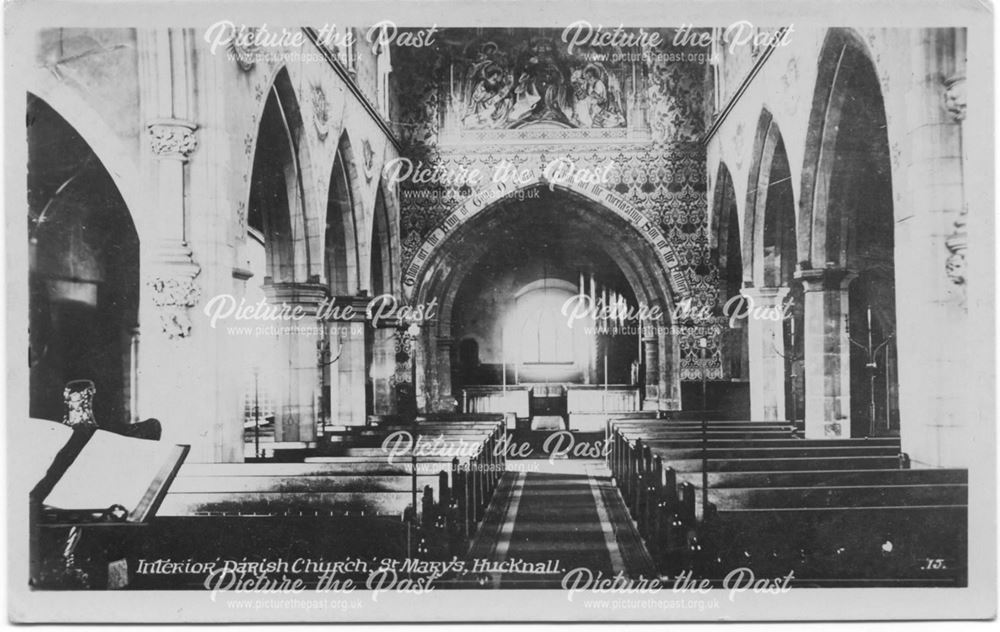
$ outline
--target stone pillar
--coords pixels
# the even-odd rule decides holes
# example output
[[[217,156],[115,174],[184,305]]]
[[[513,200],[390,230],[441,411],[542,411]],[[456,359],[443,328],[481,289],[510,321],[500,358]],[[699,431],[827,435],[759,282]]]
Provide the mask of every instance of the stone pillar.
[[[373,414],[380,415],[394,414],[396,410],[396,402],[391,379],[395,370],[395,330],[394,326],[375,328],[372,332],[373,337],[372,364],[367,377],[372,383],[373,404],[372,406]]]
[[[355,316],[351,321],[338,320],[327,323],[330,349],[331,396],[331,421],[334,425],[351,426],[365,425],[367,421],[366,408],[365,318],[369,298],[364,296],[355,297],[338,297],[334,299],[336,305],[351,305]]]
[[[434,356],[428,360],[429,382],[427,386],[428,398],[427,406],[429,411],[438,412],[457,412],[457,403],[452,393],[451,370],[454,341],[449,338],[435,338],[433,342],[429,347]]]
[[[680,348],[670,326],[660,326],[660,330],[656,335],[659,344],[658,357],[659,361],[658,382],[658,410],[680,410],[682,406],[681,395]]]
[[[788,288],[751,287],[742,289],[741,294],[749,300],[748,328],[751,419],[755,421],[782,421],[786,420],[785,407],[785,367],[782,326],[781,319],[766,317],[781,312],[784,299],[788,292]]]
[[[659,347],[659,338],[655,336],[653,326],[645,326],[642,339],[644,355],[644,372],[645,392],[642,406],[643,410],[659,410],[660,378]]]
[[[848,287],[854,277],[854,273],[837,269],[804,270],[797,275],[803,284],[804,296],[803,353],[804,360],[805,426],[807,438],[845,438],[850,436],[850,397],[851,391]]]
[[[992,402],[979,396],[993,387],[988,372],[979,372],[973,362],[984,341],[975,332],[988,331],[992,317],[992,288],[985,284],[976,289],[976,276],[966,274],[966,264],[980,256],[982,274],[995,264],[990,257],[992,233],[975,222],[994,213],[989,196],[967,195],[969,183],[991,186],[987,178],[965,164],[968,152],[979,152],[979,143],[963,142],[964,121],[970,121],[970,130],[986,125],[993,112],[966,108],[965,45],[962,29],[912,29],[905,44],[913,52],[908,66],[900,69],[899,88],[902,95],[896,122],[889,118],[889,125],[900,130],[901,150],[894,162],[895,252],[901,443],[914,464],[945,467],[970,467],[977,429],[993,423]],[[977,294],[980,300],[979,313],[989,314],[988,320],[971,320],[968,302]]]
[[[141,271],[136,405],[139,418],[156,417],[163,423],[163,441],[191,445],[188,462],[222,462],[243,460],[242,410],[237,404],[231,367],[224,360],[230,341],[224,327],[211,328],[199,308],[205,300],[217,294],[233,292],[232,262],[219,258],[229,234],[219,233],[217,220],[224,205],[217,204],[216,189],[225,188],[227,181],[204,176],[218,160],[217,142],[203,142],[204,130],[193,120],[198,108],[199,67],[194,63],[195,40],[191,29],[139,29],[136,41],[139,70],[140,169],[145,196],[139,224]]]
[[[407,327],[407,335],[410,340],[410,364],[412,372],[412,385],[417,413],[425,413],[429,411],[429,401],[428,374],[429,358],[434,348],[431,335],[423,328],[412,324]]]
[[[299,308],[304,316],[299,320],[277,321],[266,324],[274,327],[276,350],[273,361],[275,365],[268,368],[269,379],[274,380],[275,412],[275,441],[299,441],[308,443],[315,441],[317,433],[316,422],[318,415],[318,397],[321,379],[318,351],[322,324],[316,320],[317,308],[327,293],[326,287],[318,283],[280,283],[265,285],[264,291],[271,305],[286,305],[291,309]]]

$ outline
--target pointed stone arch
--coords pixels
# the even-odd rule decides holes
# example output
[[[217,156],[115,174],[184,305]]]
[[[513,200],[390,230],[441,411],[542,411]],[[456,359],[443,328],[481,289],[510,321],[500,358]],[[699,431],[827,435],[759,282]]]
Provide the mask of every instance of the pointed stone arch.
[[[730,171],[724,162],[719,162],[712,204],[711,242],[713,246],[713,257],[717,264],[717,303],[724,315],[738,313],[742,310],[742,302],[738,304],[743,281],[743,257],[740,233],[738,201]],[[749,379],[748,330],[746,319],[738,318],[731,321],[723,332],[722,369],[724,378],[733,381],[744,381]],[[743,416],[748,415],[750,411],[744,411]]]
[[[600,187],[555,186],[540,180],[524,187],[497,185],[475,196],[449,216],[428,238],[406,270],[404,284],[410,304],[421,306],[435,304],[438,316],[431,325],[421,328],[416,387],[418,406],[430,410],[446,410],[453,400],[450,370],[454,340],[451,316],[462,282],[474,267],[479,265],[487,249],[477,234],[491,234],[499,229],[505,205],[519,204],[521,191],[529,199],[533,188],[543,188],[542,194],[567,203],[559,212],[567,214],[564,220],[592,235],[601,235],[600,245],[618,268],[638,302],[659,309],[664,317],[653,326],[645,322],[640,342],[644,371],[645,395],[643,408],[675,409],[680,407],[680,362],[679,337],[670,319],[674,306],[689,295],[689,289],[671,245],[659,229],[624,200]]]
[[[692,292],[673,245],[654,222],[648,219],[627,201],[611,191],[598,185],[579,185],[571,183],[553,184],[540,177],[519,187],[504,181],[479,192],[447,216],[424,240],[407,266],[404,272],[403,284],[409,297],[420,295],[415,289],[426,265],[432,255],[448,237],[452,233],[479,213],[499,200],[538,187],[545,187],[577,195],[609,211],[626,222],[635,232],[637,238],[650,246],[668,281],[671,290],[668,294],[672,302],[678,302],[690,296]]]
[[[83,133],[41,96],[28,92],[26,109],[27,137],[26,181],[28,226],[27,314],[29,349],[29,391],[27,415],[59,421],[64,415],[63,390],[70,381],[86,380],[97,390],[93,395],[91,422],[107,430],[119,431],[137,418],[137,349],[140,303],[140,237],[133,213],[119,187],[119,178],[109,170]],[[89,125],[88,135],[101,129],[100,122],[76,110],[70,116]],[[63,106],[74,101],[61,99]]]
[[[368,276],[361,264],[360,254],[362,249],[359,238],[365,239],[360,229],[365,225],[358,218],[361,201],[358,176],[352,145],[348,134],[345,130],[340,137],[331,171],[327,196],[324,247],[324,279],[333,294],[343,296],[356,294],[362,286],[362,279]]]
[[[765,108],[761,111],[755,137],[753,158],[749,171],[743,229],[744,281],[747,286],[776,287],[788,284],[792,279],[796,265],[795,213],[794,192],[788,158],[781,132],[770,111]]]
[[[803,166],[798,238],[801,263],[799,276],[805,287],[805,353],[816,358],[806,366],[806,434],[817,437],[865,436],[899,431],[898,364],[896,359],[895,220],[888,128],[881,82],[866,43],[851,29],[829,29],[820,53]],[[869,358],[866,345],[869,338],[884,351],[879,357]]]
[[[311,167],[299,101],[286,68],[280,66],[275,71],[262,105],[253,139],[252,152],[251,180],[247,190],[248,217],[253,218],[257,212],[263,214],[257,219],[265,234],[265,240],[269,242],[267,260],[268,276],[272,282],[290,283],[307,281],[314,249],[311,245],[307,219],[314,204],[310,199],[307,185]],[[265,163],[275,157],[279,160],[282,176],[267,175]],[[254,188],[261,186],[275,190],[264,193],[265,197],[276,196],[285,203],[276,205],[260,197],[260,191]],[[268,177],[273,177],[272,185],[283,184],[283,191],[263,183]],[[276,215],[272,210],[276,206],[285,208]],[[262,141],[274,146],[262,148]]]
[[[61,116],[87,143],[114,182],[128,209],[141,241],[147,230],[144,222],[145,214],[141,211],[147,207],[140,192],[140,179],[136,164],[128,157],[132,154],[111,128],[81,96],[51,75],[32,74],[27,92],[29,96],[39,98]]]

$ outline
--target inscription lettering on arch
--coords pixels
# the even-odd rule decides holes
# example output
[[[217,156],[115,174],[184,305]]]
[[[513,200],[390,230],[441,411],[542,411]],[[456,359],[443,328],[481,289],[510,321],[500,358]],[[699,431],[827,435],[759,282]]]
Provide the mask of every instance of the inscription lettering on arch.
[[[626,221],[651,243],[669,277],[671,286],[676,294],[682,298],[690,297],[691,291],[688,282],[680,267],[680,262],[672,246],[661,230],[624,199],[606,188],[595,184],[583,186],[560,184],[556,187],[577,193],[607,208]],[[519,190],[548,185],[547,181],[541,180],[526,186],[516,186],[507,182],[501,182],[476,194],[446,217],[424,240],[405,270],[403,281],[408,293],[412,292],[434,250],[452,231],[489,205]]]

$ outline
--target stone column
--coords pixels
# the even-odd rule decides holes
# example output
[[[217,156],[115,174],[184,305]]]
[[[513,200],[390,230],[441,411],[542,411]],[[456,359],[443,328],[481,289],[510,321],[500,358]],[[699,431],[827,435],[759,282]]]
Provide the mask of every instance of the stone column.
[[[299,441],[308,443],[315,441],[317,433],[316,422],[318,415],[318,396],[321,380],[318,352],[322,324],[316,320],[317,308],[327,293],[326,287],[318,283],[279,283],[265,285],[264,291],[271,305],[288,305],[290,309],[300,308],[303,318],[296,320],[271,322],[263,326],[274,326],[276,350],[274,358],[275,366],[270,367],[270,379],[275,380],[275,441]]]
[[[782,326],[781,319],[766,317],[781,312],[784,299],[789,290],[785,288],[750,287],[741,289],[741,294],[749,300],[748,330],[751,416],[752,421],[782,421],[786,420],[785,407],[785,367]]]
[[[350,304],[353,308],[354,317],[351,321],[339,320],[328,322],[328,333],[330,346],[330,360],[339,357],[330,367],[331,377],[331,422],[335,425],[352,426],[365,425],[367,421],[366,410],[365,317],[369,298],[364,296],[349,296],[335,298],[335,305],[345,305]]]
[[[373,404],[372,409],[374,414],[379,415],[395,414],[396,410],[395,395],[392,386],[392,376],[395,369],[395,325],[375,328],[372,333],[374,338],[373,342],[372,365],[369,370],[369,378],[372,382]]]
[[[964,121],[969,120],[971,130],[985,126],[993,112],[966,108],[966,46],[962,29],[912,29],[904,45],[914,52],[900,72],[898,80],[901,99],[895,127],[900,130],[900,150],[894,158],[895,251],[901,446],[915,464],[948,467],[969,467],[977,428],[994,423],[990,407],[978,395],[992,388],[988,374],[976,371],[975,360],[984,343],[976,333],[990,330],[986,320],[972,320],[968,304],[976,294],[981,306],[991,304],[993,289],[985,284],[976,289],[976,275],[966,275],[966,264],[978,260],[982,274],[995,264],[990,257],[992,234],[975,222],[994,213],[989,196],[967,195],[969,184],[991,185],[975,168],[966,169],[967,153],[980,151],[977,142],[963,142]],[[990,310],[980,307],[976,314],[990,314]]]
[[[644,355],[644,373],[645,391],[642,406],[644,410],[659,410],[660,378],[659,353],[659,340],[655,333],[654,325],[646,325],[642,334],[642,339]]]
[[[848,271],[835,269],[801,271],[797,276],[803,282],[804,296],[803,353],[804,360],[805,426],[807,438],[845,438],[850,436],[850,396],[851,392],[848,288],[855,275]]]
[[[136,39],[139,73],[140,169],[145,196],[139,224],[141,271],[136,405],[139,418],[156,417],[163,423],[163,441],[191,445],[188,462],[222,462],[243,460],[243,435],[241,413],[226,352],[229,340],[224,327],[212,328],[198,308],[211,296],[233,292],[232,262],[221,258],[228,235],[219,233],[217,220],[225,206],[217,202],[216,191],[227,186],[227,181],[204,176],[218,160],[216,136],[210,144],[202,138],[205,132],[194,119],[196,113],[212,115],[198,106],[199,83],[203,78],[194,62],[196,39],[191,29],[138,29]]]
[[[428,401],[427,405],[429,411],[440,412],[455,412],[458,407],[452,392],[451,371],[453,357],[452,353],[454,342],[451,338],[435,338],[433,345],[428,346],[434,355],[429,367]]]
[[[659,344],[658,357],[659,362],[658,381],[658,410],[680,410],[682,406],[681,393],[680,348],[670,326],[660,326],[660,330],[656,335]]]

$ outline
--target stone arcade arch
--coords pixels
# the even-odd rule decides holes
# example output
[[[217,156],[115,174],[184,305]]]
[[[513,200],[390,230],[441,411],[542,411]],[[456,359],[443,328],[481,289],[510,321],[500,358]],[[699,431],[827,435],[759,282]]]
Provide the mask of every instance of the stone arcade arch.
[[[711,231],[718,271],[717,288],[717,304],[724,310],[728,303],[731,310],[741,310],[738,297],[742,288],[743,270],[742,243],[740,239],[739,210],[731,174],[724,162],[719,164],[713,200],[713,225]],[[726,339],[723,345],[723,379],[745,381],[749,379],[748,353],[748,331],[746,318],[736,318],[725,333]]]
[[[275,75],[261,114],[254,149],[254,157],[248,197],[248,228],[257,233],[247,240],[248,249],[253,248],[254,238],[260,239],[264,250],[263,278],[247,277],[247,295],[264,294],[270,303],[302,307],[308,314],[324,294],[323,288],[311,280],[310,270],[314,267],[315,252],[310,246],[309,224],[303,178],[310,162],[304,143],[301,111],[287,71],[282,68]],[[244,355],[253,352],[254,358],[244,358],[251,373],[246,379],[254,388],[245,398],[254,397],[254,404],[259,404],[262,392],[274,414],[274,440],[311,442],[315,437],[316,401],[317,386],[315,342],[310,336],[281,333],[273,336],[255,336],[249,344],[241,346],[237,352]]]
[[[396,412],[396,396],[393,391],[391,378],[395,371],[394,330],[390,321],[380,322],[375,326],[371,320],[366,320],[365,339],[366,411],[368,415],[388,415]],[[393,225],[384,190],[384,182],[380,182],[377,188],[369,242],[370,248],[368,279],[371,297],[391,296],[398,299],[398,281],[394,271],[398,269],[398,249],[393,248]],[[389,304],[386,298],[386,310]]]
[[[750,416],[749,399],[749,334],[748,319],[742,316],[747,304],[745,297],[740,296],[743,285],[743,262],[738,203],[731,173],[724,162],[720,162],[715,180],[716,184],[712,200],[712,223],[710,227],[711,256],[717,263],[716,302],[719,312],[728,318],[723,324],[721,347],[722,379],[726,381],[727,392],[723,406],[730,414],[746,420]]]
[[[364,227],[360,211],[360,195],[352,145],[345,130],[340,137],[331,171],[326,210],[324,253],[325,292],[339,305],[353,305],[356,316],[352,321],[327,320],[322,330],[324,351],[320,359],[322,377],[321,414],[322,420],[341,425],[364,425],[373,394],[368,387],[366,353],[366,338],[371,335],[364,321],[370,287],[362,287],[363,279],[368,280],[368,271],[363,271],[358,238]]]
[[[538,188],[548,189],[548,194],[571,203],[563,211],[566,222],[578,223],[600,237],[600,244],[621,270],[637,301],[660,310],[665,314],[660,327],[644,327],[642,339],[645,391],[644,408],[675,409],[680,407],[679,351],[677,339],[670,328],[669,313],[679,299],[687,296],[688,288],[672,248],[660,231],[623,200],[600,187],[568,187],[540,181],[517,189],[500,186],[476,196],[445,220],[440,228],[429,237],[407,270],[404,281],[410,288],[411,303],[422,306],[437,300],[439,319],[421,329],[416,371],[418,407],[425,410],[444,410],[453,406],[451,372],[453,334],[451,314],[461,282],[477,263],[485,250],[481,240],[502,223],[501,207],[521,193]]]
[[[801,412],[801,390],[794,377],[801,374],[801,365],[792,359],[797,355],[801,337],[801,319],[792,307],[801,300],[798,285],[794,278],[797,257],[796,244],[794,195],[787,155],[780,130],[769,110],[763,109],[759,119],[748,183],[743,238],[744,294],[761,314],[790,313],[790,318],[765,318],[752,314],[748,320],[750,359],[750,383],[751,415],[753,419],[770,421],[797,418]]]
[[[94,421],[103,428],[120,428],[136,419],[140,240],[130,211],[114,179],[83,135],[45,101],[29,92],[27,99],[28,148],[29,306],[29,415],[61,421],[64,413],[63,388],[69,380],[91,379],[97,390],[93,403]]]
[[[802,258],[800,277],[806,289],[806,353],[823,361],[811,363],[806,392],[806,433],[812,436],[861,436],[899,432],[896,347],[895,343],[896,317],[894,253],[895,227],[886,116],[879,79],[863,42],[849,29],[831,29],[823,45],[810,120],[803,171],[799,241]],[[869,358],[869,331],[873,348],[879,351]]]

